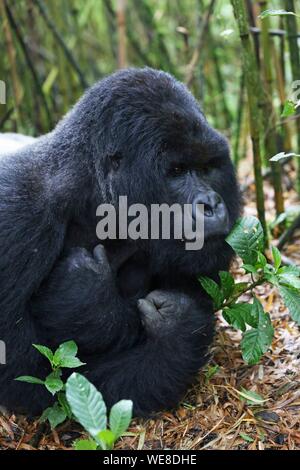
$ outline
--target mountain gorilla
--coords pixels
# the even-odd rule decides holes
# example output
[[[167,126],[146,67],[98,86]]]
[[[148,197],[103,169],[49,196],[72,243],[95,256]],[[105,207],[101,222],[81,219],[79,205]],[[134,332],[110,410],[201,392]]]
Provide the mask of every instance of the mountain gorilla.
[[[57,126],[55,130],[12,154],[2,157],[0,161],[0,338],[6,345],[7,365],[0,365],[0,404],[32,414],[41,412],[51,401],[50,394],[41,387],[18,382],[13,379],[20,375],[46,376],[49,372],[47,361],[31,346],[35,343],[55,348],[62,342],[73,339],[79,345],[79,357],[88,364],[81,370],[102,392],[109,405],[122,398],[133,399],[136,415],[145,415],[178,403],[200,367],[206,362],[214,328],[212,303],[201,289],[196,276],[200,274],[216,278],[218,271],[227,269],[233,253],[224,239],[239,214],[239,195],[227,144],[224,138],[209,126],[197,103],[186,87],[164,72],[146,68],[120,71],[94,85]],[[148,207],[152,204],[205,204],[205,242],[202,250],[187,251],[183,240],[106,240],[100,243],[96,236],[96,209],[100,203],[110,203],[116,206],[120,195],[128,196],[128,204],[143,203]]]

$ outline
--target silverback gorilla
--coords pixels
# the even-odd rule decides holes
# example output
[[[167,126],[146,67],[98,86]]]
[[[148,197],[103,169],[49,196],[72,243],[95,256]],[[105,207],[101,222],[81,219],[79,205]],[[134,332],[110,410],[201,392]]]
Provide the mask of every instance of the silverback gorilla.
[[[213,307],[197,280],[198,273],[216,278],[218,270],[227,270],[233,253],[224,239],[239,214],[240,198],[226,140],[209,126],[197,103],[186,87],[164,72],[146,68],[120,71],[94,85],[61,121],[53,131],[0,160],[0,339],[6,343],[7,364],[0,366],[0,404],[17,411],[37,414],[51,403],[51,397],[43,387],[21,383],[13,379],[20,375],[46,376],[49,372],[47,362],[31,345],[35,343],[55,348],[62,342],[73,339],[78,344],[80,357],[87,365],[81,370],[102,392],[109,406],[121,398],[133,399],[136,415],[147,415],[155,411],[176,405],[192,382],[198,370],[206,361],[214,330]],[[96,236],[96,207],[103,202],[117,205],[120,195],[126,195],[130,204],[205,204],[205,247],[197,251],[187,251],[182,240],[107,240],[100,243]]]

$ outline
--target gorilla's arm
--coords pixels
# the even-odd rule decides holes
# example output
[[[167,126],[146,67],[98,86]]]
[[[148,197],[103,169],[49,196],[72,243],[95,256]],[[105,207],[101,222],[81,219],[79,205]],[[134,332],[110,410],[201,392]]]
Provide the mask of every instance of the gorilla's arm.
[[[126,343],[126,347],[135,344],[141,332],[141,323],[140,316],[135,308],[126,300],[121,297],[116,286],[115,277],[115,271],[118,266],[111,265],[108,261],[104,247],[99,244],[93,256],[84,248],[75,248],[69,251],[69,254],[58,263],[32,300],[30,304],[31,313],[44,336],[45,343],[55,348],[61,343],[71,339],[77,342],[81,352],[88,353],[103,352],[113,347],[122,349],[122,345]]]
[[[147,416],[154,410],[158,410],[176,405],[183,396],[201,366],[207,362],[208,349],[212,341],[214,321],[211,301],[199,297],[194,299],[182,292],[154,291],[139,303],[139,307],[147,334],[146,340],[132,349],[114,354],[112,350],[107,356],[98,361],[94,359],[88,360],[88,367],[87,376],[103,394],[109,405],[113,405],[117,401],[123,398],[132,399],[134,404],[134,413],[139,416]]]

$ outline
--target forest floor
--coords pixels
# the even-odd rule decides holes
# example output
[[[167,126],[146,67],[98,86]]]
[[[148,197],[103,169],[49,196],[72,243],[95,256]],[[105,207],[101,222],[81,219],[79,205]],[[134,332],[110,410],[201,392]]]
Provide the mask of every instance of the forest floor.
[[[287,450],[300,449],[300,328],[290,318],[288,312],[272,287],[257,287],[257,292],[266,310],[270,312],[275,330],[275,338],[269,352],[265,354],[258,365],[248,366],[243,362],[239,347],[240,335],[226,324],[224,320],[218,318],[217,331],[210,364],[199,375],[199,380],[175,411],[158,414],[157,419],[146,420],[134,420],[126,436],[120,439],[116,447],[120,449],[217,449],[221,450],[254,449],[274,449]],[[76,423],[67,423],[52,432],[39,424],[38,420],[28,420],[24,417],[0,412],[0,449],[25,449],[32,450],[57,449],[66,450],[72,448],[72,442],[84,433]],[[300,230],[283,250],[283,254],[300,266]],[[242,388],[258,393],[264,401],[254,407],[239,394]],[[245,213],[255,215],[254,188],[251,184],[244,195],[246,203]],[[266,190],[266,203],[268,220],[274,220],[273,195],[271,188]],[[294,191],[290,189],[286,195],[286,206],[291,207],[300,203]],[[231,270],[237,279],[244,278],[237,259]],[[208,378],[214,370],[214,375]]]

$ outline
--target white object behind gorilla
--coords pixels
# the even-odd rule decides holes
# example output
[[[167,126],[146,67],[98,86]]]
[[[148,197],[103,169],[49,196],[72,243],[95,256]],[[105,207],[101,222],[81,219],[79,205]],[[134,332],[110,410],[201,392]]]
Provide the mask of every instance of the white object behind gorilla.
[[[23,147],[27,144],[32,143],[35,139],[35,138],[27,136],[21,134],[11,133],[0,133],[0,156],[4,154],[8,154],[8,153],[16,151],[19,148]]]

